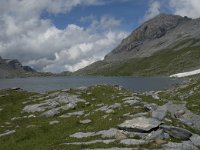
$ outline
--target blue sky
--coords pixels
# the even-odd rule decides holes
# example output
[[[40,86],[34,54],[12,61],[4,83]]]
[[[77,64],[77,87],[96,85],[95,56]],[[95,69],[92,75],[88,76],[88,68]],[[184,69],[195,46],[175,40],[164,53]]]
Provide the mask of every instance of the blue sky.
[[[69,24],[76,24],[83,27],[87,28],[90,24],[91,22],[90,23],[91,20],[86,21],[82,21],[81,18],[85,17],[92,16],[95,18],[101,18],[101,17],[106,15],[115,17],[117,19],[121,20],[121,23],[119,27],[120,28],[124,30],[131,31],[133,30],[140,25],[140,21],[144,16],[147,10],[148,10],[149,4],[152,0],[129,0],[125,1],[121,0],[109,0],[111,1],[101,5],[83,6],[81,6],[81,5],[74,8],[69,12],[57,14],[53,14],[46,12],[42,14],[42,18],[48,19],[52,20],[53,24],[57,27],[61,29],[63,29]],[[171,13],[172,11],[173,10],[168,7],[162,7],[160,12],[167,13]],[[165,1],[161,0],[160,2],[163,3],[167,3],[166,0]]]
[[[200,17],[200,0],[37,0],[1,0],[0,11],[0,57],[11,59],[18,59],[24,65],[28,65],[39,71],[52,72],[75,71],[99,60],[103,60],[104,56],[113,50],[125,38],[136,28],[142,23],[162,13],[167,13],[196,18]]]

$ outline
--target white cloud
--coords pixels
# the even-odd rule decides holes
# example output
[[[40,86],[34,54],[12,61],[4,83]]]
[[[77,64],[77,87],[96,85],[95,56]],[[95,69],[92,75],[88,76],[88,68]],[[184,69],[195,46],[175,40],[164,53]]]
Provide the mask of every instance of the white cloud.
[[[92,22],[92,28],[95,29],[93,28],[100,29],[111,29],[115,27],[117,27],[121,24],[121,20],[115,18],[111,16],[104,16],[99,20],[94,19]]]
[[[145,14],[145,15],[141,21],[139,22],[143,22],[147,21],[160,14],[161,3],[158,1],[151,0],[149,4],[149,7],[146,13]]]
[[[112,17],[104,17],[97,21],[97,27],[84,28],[71,23],[62,30],[57,28],[52,24],[51,20],[41,19],[40,14],[45,10],[51,13],[60,13],[70,11],[74,7],[78,5],[93,5],[102,4],[102,0],[53,0],[44,0],[40,1],[30,0],[1,0],[0,11],[0,54],[5,58],[9,58],[18,59],[24,63],[22,64],[32,66],[36,69],[43,71],[59,72],[68,70],[70,71],[74,71],[102,58],[119,43],[122,39],[126,37],[128,33],[121,31],[107,31],[107,29],[119,25],[120,21]],[[101,28],[102,32],[96,32]]]
[[[170,0],[170,6],[175,9],[175,14],[183,16],[186,16],[194,18],[199,18],[200,16],[200,0]]]

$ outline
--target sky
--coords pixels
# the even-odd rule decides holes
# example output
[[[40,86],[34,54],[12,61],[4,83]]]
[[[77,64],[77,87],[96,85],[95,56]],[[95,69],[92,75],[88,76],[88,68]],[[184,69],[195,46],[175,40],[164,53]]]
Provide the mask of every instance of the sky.
[[[65,71],[75,71],[103,58],[108,53],[112,50],[135,29],[144,22],[162,13],[174,14],[183,16],[187,16],[191,18],[196,18],[200,17],[200,0],[0,0],[0,56],[9,59],[18,59],[24,65],[29,65],[38,71],[58,73]]]

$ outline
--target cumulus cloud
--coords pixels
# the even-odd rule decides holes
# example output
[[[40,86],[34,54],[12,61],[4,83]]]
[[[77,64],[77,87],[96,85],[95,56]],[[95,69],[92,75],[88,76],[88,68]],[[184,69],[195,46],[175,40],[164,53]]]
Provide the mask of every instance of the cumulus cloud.
[[[42,11],[46,11],[54,14],[67,12],[78,5],[98,5],[104,2],[101,0],[51,0],[44,0],[40,1],[30,0],[2,0],[0,7],[0,54],[5,58],[19,59],[25,65],[29,65],[40,71],[49,71],[53,72],[70,71],[74,71],[83,67],[97,60],[102,59],[104,55],[114,48],[121,40],[127,36],[127,33],[122,31],[108,31],[106,29],[119,25],[120,21],[112,17],[103,17],[96,21],[96,28],[93,24],[88,28],[84,28],[74,24],[67,25],[65,29],[58,29],[50,20],[41,18]],[[101,29],[101,32],[95,32],[100,29]]]
[[[158,1],[150,1],[148,10],[146,11],[145,15],[141,21],[139,22],[143,22],[147,21],[160,14],[161,3]]]
[[[173,9],[174,7],[175,13],[175,14],[183,16],[187,16],[193,18],[199,18],[200,16],[200,1],[198,0],[170,0],[170,5]]]

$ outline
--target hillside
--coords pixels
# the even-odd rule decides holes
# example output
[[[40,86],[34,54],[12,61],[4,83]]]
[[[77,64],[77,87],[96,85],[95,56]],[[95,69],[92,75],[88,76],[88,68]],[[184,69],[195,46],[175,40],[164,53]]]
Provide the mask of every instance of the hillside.
[[[17,60],[2,59],[0,56],[0,78],[7,78],[18,77],[22,77],[29,76],[36,73],[36,71],[30,67],[28,66],[24,66]]]
[[[138,76],[141,75],[146,76],[151,75],[169,75],[175,73],[186,71],[194,69],[199,68],[200,64],[200,51],[199,53],[200,45],[200,19],[191,19],[187,17],[183,17],[175,15],[162,14],[144,23],[134,31],[125,39],[121,43],[121,44],[104,57],[106,58],[102,61],[96,62],[89,66],[80,70],[79,70],[73,74],[78,75],[107,75],[111,76],[116,75],[134,75]]]

